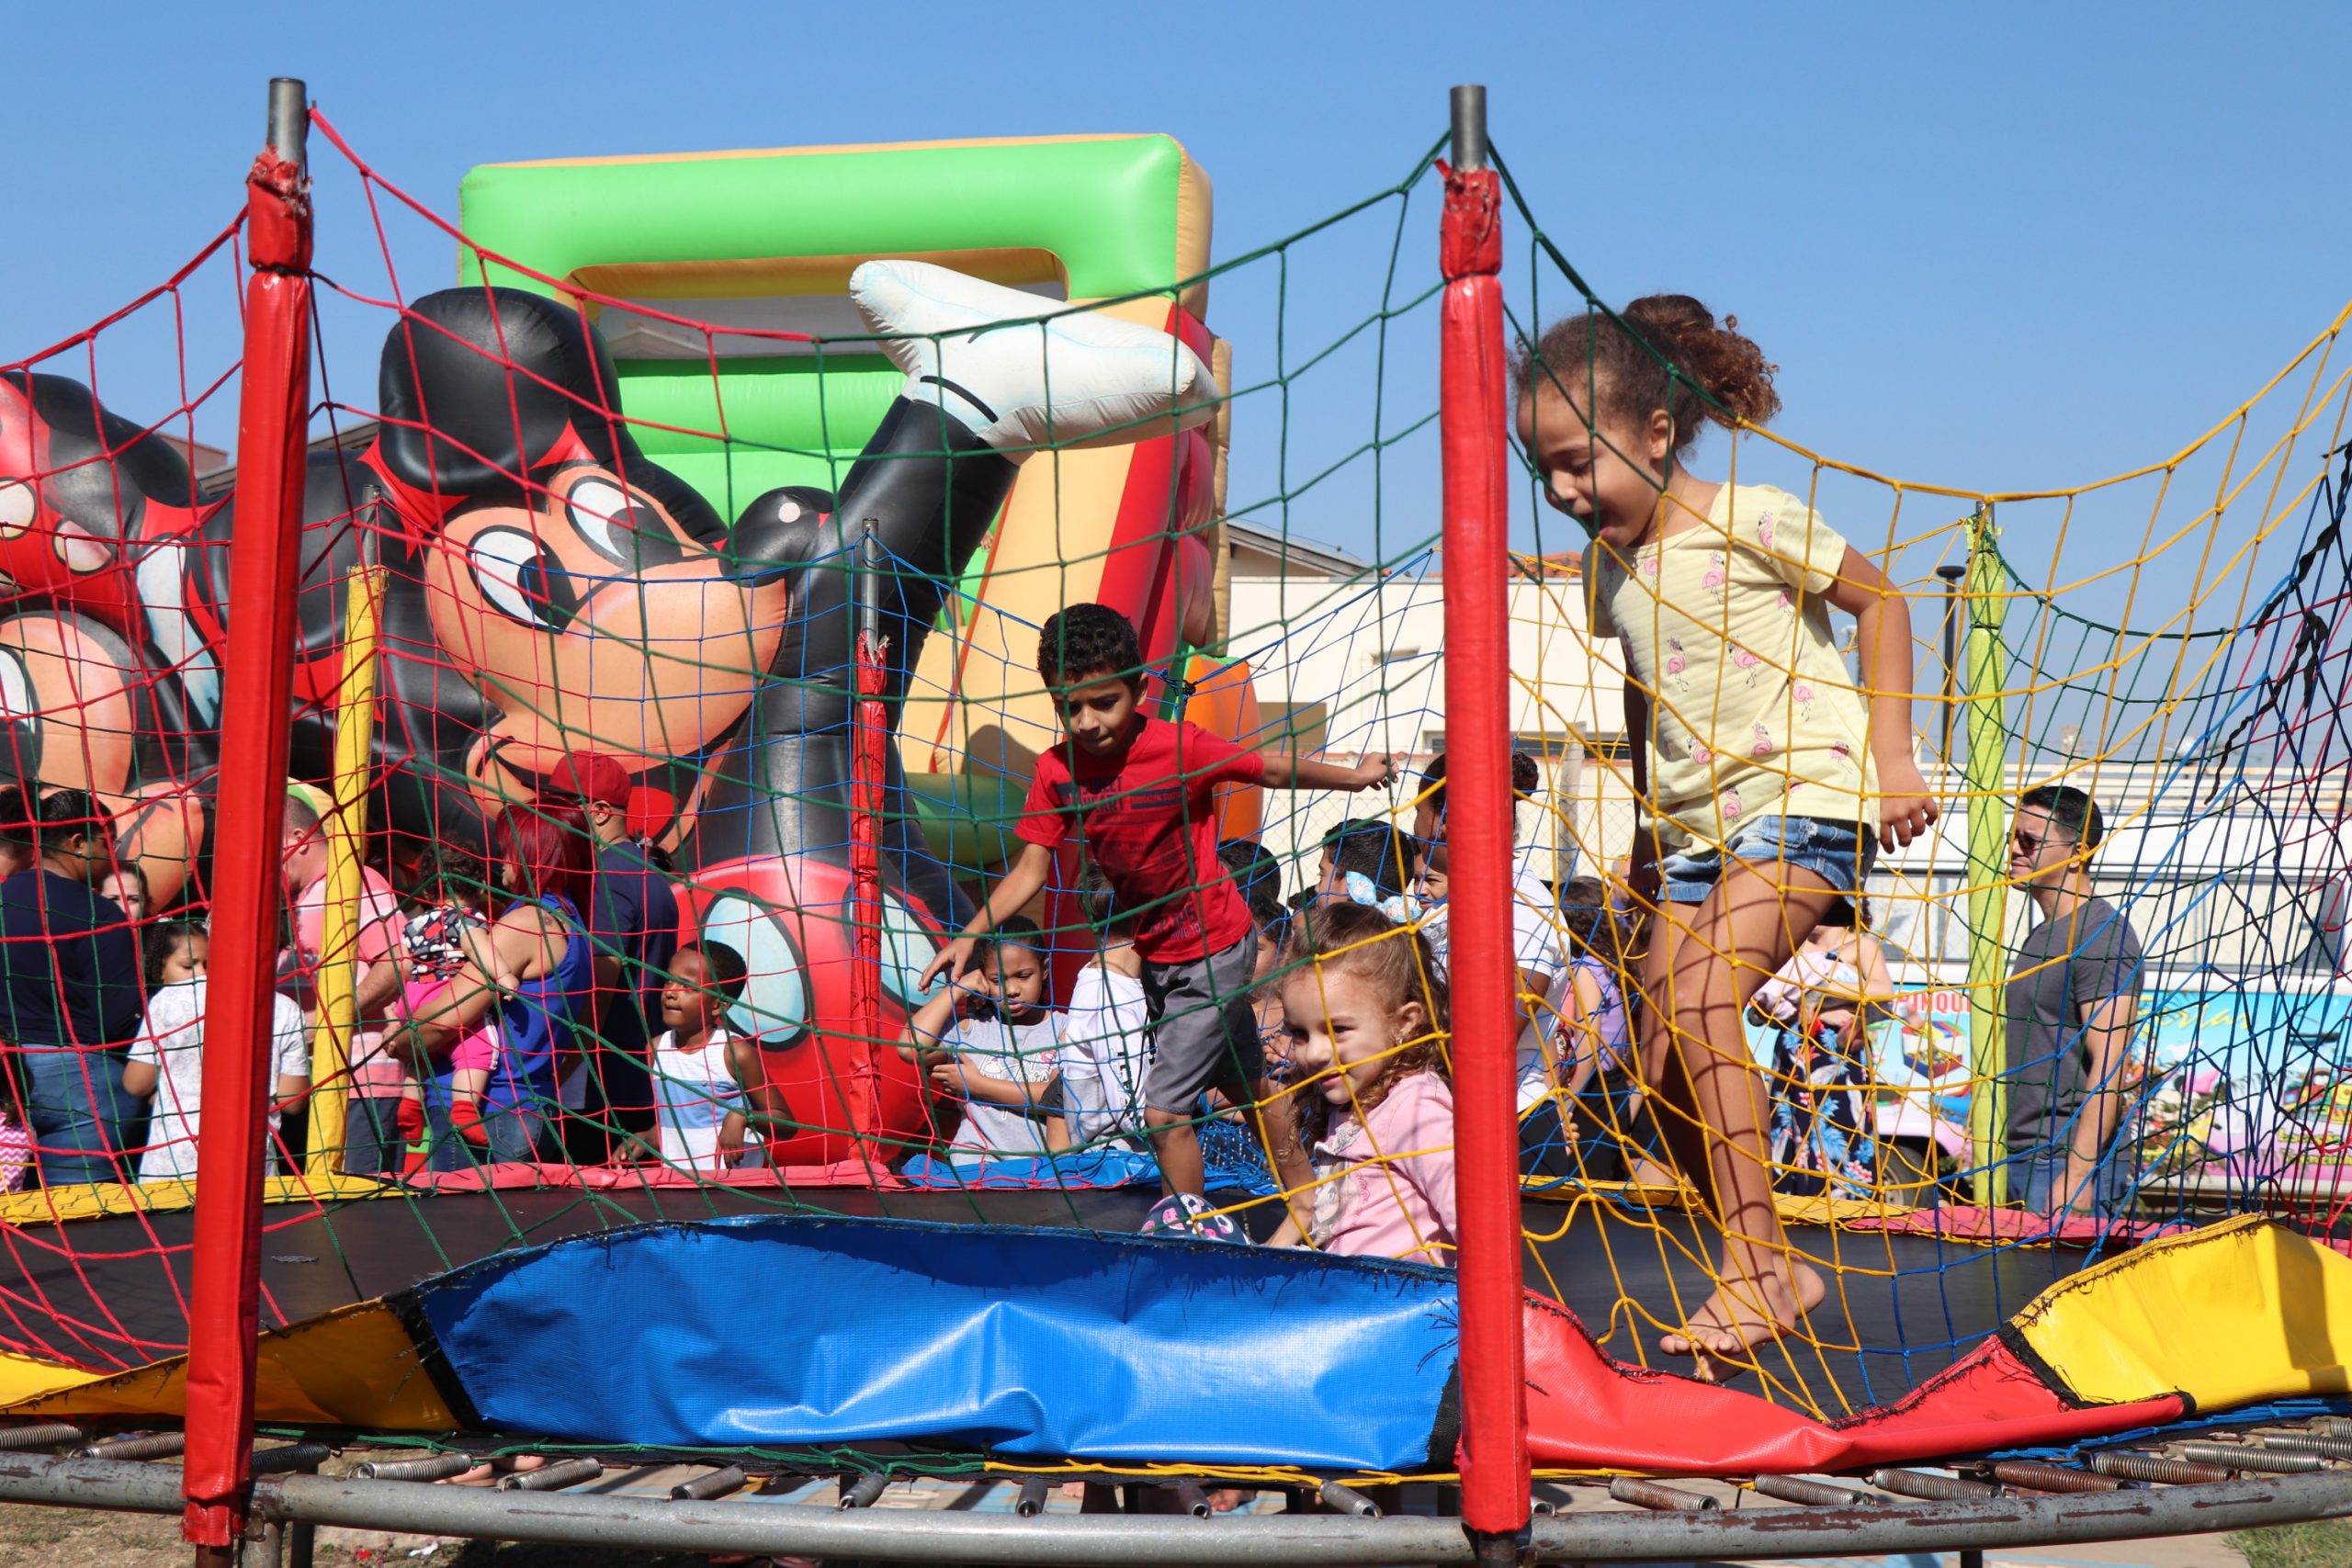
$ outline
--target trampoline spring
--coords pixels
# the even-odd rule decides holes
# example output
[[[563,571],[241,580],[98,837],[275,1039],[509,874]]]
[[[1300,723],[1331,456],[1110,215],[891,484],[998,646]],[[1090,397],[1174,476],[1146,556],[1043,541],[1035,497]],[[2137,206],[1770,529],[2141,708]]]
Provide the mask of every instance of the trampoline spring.
[[[334,1452],[327,1445],[312,1442],[297,1442],[268,1449],[255,1449],[252,1454],[251,1473],[257,1475],[314,1471]]]
[[[1868,1506],[1872,1500],[1863,1492],[1826,1483],[1795,1476],[1758,1475],[1754,1483],[1755,1490],[1765,1495],[1781,1500],[1807,1506],[1841,1507]]]
[[[2317,1454],[2210,1444],[2188,1444],[2181,1450],[2185,1458],[2194,1463],[2222,1466],[2236,1471],[2282,1474],[2309,1472],[2322,1470],[2327,1461]]]
[[[876,1472],[861,1475],[851,1484],[842,1489],[837,1505],[840,1509],[848,1510],[871,1506],[882,1495],[889,1483],[888,1472]]]
[[[1868,1478],[1870,1486],[1898,1495],[1930,1501],[1973,1501],[1992,1498],[1998,1495],[1996,1486],[1955,1477],[1904,1469],[1886,1468],[1873,1471]]]
[[[467,1453],[447,1452],[406,1460],[367,1461],[355,1466],[352,1473],[357,1480],[431,1482],[461,1474],[481,1462]]]
[[[161,1432],[91,1442],[73,1451],[72,1457],[128,1461],[169,1457],[182,1454],[186,1445],[185,1432]]]
[[[1716,1512],[1720,1506],[1716,1498],[1633,1477],[1617,1477],[1611,1482],[1610,1495],[1614,1500],[1655,1510],[1683,1512]]]
[[[2112,1451],[2091,1454],[2086,1461],[2094,1472],[2120,1479],[2173,1485],[2201,1484],[2228,1481],[2231,1473],[2223,1468],[2136,1452]]]
[[[2304,1435],[2267,1436],[2262,1438],[2263,1447],[2271,1450],[2316,1454],[2331,1460],[2352,1460],[2352,1439]]]
[[[1172,1487],[1179,1508],[1183,1512],[1196,1517],[1205,1518],[1211,1517],[1214,1511],[1207,1494],[1198,1483],[1189,1481],[1181,1481]]]
[[[0,1450],[16,1451],[82,1443],[88,1435],[84,1428],[62,1423],[45,1423],[14,1427],[0,1427]]]
[[[2115,1478],[2040,1461],[1999,1461],[1990,1465],[1990,1474],[2005,1486],[2030,1488],[2049,1493],[2100,1493],[2119,1490],[2122,1483]]]
[[[1319,1487],[1319,1499],[1328,1506],[1340,1513],[1363,1517],[1374,1518],[1382,1517],[1382,1511],[1378,1504],[1363,1494],[1335,1480],[1327,1480]]]
[[[580,1483],[598,1479],[605,1470],[602,1462],[593,1458],[579,1457],[559,1461],[531,1471],[512,1472],[497,1479],[496,1489],[502,1491],[540,1492],[560,1490]]]
[[[669,1494],[673,1500],[707,1501],[724,1497],[742,1489],[749,1482],[748,1474],[741,1466],[731,1466],[710,1472],[673,1486]]]
[[[1033,1475],[1023,1478],[1014,1505],[1015,1514],[1022,1517],[1034,1517],[1046,1509],[1050,1484],[1045,1477]]]
[[[2339,1416],[2324,1416],[2315,1418],[2310,1425],[2312,1430],[2320,1435],[2342,1438],[2352,1438],[2352,1419]]]

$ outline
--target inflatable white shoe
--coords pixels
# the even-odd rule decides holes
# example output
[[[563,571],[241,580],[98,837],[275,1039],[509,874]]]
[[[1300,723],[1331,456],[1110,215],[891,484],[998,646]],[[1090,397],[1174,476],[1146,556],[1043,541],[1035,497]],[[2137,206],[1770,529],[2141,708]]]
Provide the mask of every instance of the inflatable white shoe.
[[[910,377],[906,396],[943,406],[989,445],[1017,458],[1032,448],[1122,446],[1191,427],[1209,420],[1222,393],[1201,357],[1169,333],[1083,310],[1035,321],[1054,302],[932,265],[907,260],[877,260],[859,265],[850,278],[851,299],[889,357]]]

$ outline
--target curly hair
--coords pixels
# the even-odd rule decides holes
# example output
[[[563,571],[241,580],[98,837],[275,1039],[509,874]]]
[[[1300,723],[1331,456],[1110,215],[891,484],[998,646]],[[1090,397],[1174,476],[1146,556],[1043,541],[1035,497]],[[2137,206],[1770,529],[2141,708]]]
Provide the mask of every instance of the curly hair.
[[[746,961],[740,952],[730,945],[708,939],[703,939],[679,946],[676,956],[693,953],[702,957],[709,972],[708,991],[731,1003],[740,1000],[747,982],[748,969]]]
[[[1311,965],[1317,977],[1333,972],[1351,975],[1372,986],[1382,1010],[1393,1013],[1409,1002],[1419,1002],[1429,1021],[1425,1033],[1402,1044],[1385,1058],[1379,1078],[1356,1097],[1358,1113],[1369,1113],[1402,1078],[1423,1069],[1449,1073],[1450,995],[1447,981],[1426,938],[1411,928],[1397,925],[1375,908],[1349,902],[1314,905],[1295,914],[1282,956],[1284,968],[1297,973]]]
[[[1667,411],[1673,427],[1673,454],[1679,459],[1709,419],[1727,426],[1768,423],[1781,405],[1772,382],[1779,367],[1768,362],[1756,344],[1737,331],[1737,317],[1725,317],[1720,324],[1707,306],[1687,295],[1658,294],[1638,299],[1615,316],[1597,309],[1555,321],[1532,346],[1522,344],[1514,370],[1520,397],[1532,396],[1540,386],[1556,384],[1589,421],[1601,414],[1624,423],[1645,422],[1657,410]],[[1600,409],[1582,408],[1589,387]]]
[[[1136,627],[1125,615],[1108,606],[1090,602],[1069,605],[1049,617],[1040,631],[1037,661],[1041,680],[1051,689],[1116,678],[1140,691],[1144,661]]]

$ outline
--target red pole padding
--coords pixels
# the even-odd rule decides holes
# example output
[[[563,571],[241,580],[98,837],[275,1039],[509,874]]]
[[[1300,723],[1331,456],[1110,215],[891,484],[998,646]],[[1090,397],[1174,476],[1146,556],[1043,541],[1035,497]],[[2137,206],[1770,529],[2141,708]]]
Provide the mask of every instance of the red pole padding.
[[[282,896],[281,851],[309,401],[311,225],[308,181],[300,167],[266,150],[248,176],[247,241],[253,269],[247,295],[238,443],[239,479],[230,562],[230,612],[210,883],[212,942],[203,1059],[186,1421],[184,1535],[198,1546],[227,1547],[243,1529],[249,1490],[268,1077],[265,1072]]]
[[[861,1064],[853,1105],[854,1134],[860,1139],[880,1128],[878,1053],[888,1048],[883,1037],[880,967],[882,960],[881,875],[878,829],[882,809],[888,740],[888,719],[884,700],[886,645],[871,632],[861,632],[856,644],[856,703],[852,757],[851,844],[854,942],[851,999],[858,1038],[854,1059]],[[867,1157],[887,1160],[897,1151],[877,1145]]]
[[[1494,171],[1447,171],[1442,234],[1441,421],[1443,470],[1442,566],[1446,649],[1446,837],[1454,889],[1448,908],[1456,1126],[1463,1508],[1464,1528],[1478,1535],[1505,1536],[1525,1529],[1531,1517],[1521,1314],[1521,1237],[1515,1095],[1518,989],[1511,919],[1514,886],[1507,583],[1508,458],[1498,178]]]

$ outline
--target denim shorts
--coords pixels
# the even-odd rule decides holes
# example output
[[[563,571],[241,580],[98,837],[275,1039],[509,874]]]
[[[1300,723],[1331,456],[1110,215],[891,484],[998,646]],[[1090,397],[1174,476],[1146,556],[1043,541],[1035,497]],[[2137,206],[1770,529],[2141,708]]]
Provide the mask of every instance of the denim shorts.
[[[1669,902],[1690,904],[1703,901],[1723,875],[1726,856],[1752,863],[1782,865],[1813,873],[1849,897],[1859,893],[1878,855],[1878,837],[1851,822],[1801,817],[1762,816],[1740,824],[1725,847],[1671,853],[1660,862],[1663,894]]]

